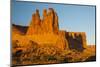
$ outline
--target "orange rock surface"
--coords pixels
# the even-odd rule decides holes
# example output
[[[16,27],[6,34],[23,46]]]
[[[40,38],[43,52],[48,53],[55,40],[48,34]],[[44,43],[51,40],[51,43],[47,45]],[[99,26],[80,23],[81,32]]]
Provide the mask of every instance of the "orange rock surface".
[[[48,13],[46,9],[43,10],[43,19],[40,19],[39,10],[36,10],[36,13],[33,13],[31,22],[29,26],[29,29],[27,31],[27,35],[39,34],[48,33],[58,33],[59,29],[58,22],[58,17],[55,11],[51,8],[49,8]]]

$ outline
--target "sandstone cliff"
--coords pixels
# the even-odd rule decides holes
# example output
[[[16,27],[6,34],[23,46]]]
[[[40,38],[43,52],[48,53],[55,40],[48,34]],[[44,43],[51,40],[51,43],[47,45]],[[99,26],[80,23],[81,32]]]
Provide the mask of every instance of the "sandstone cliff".
[[[55,11],[51,8],[49,8],[48,12],[45,8],[43,11],[43,19],[40,19],[39,10],[37,9],[35,13],[33,13],[31,22],[29,26],[29,28],[27,32],[28,35],[39,34],[49,33],[53,33],[57,34],[59,30],[58,19],[58,17]]]
[[[14,25],[13,26],[13,31],[14,31],[18,34],[22,34],[26,35],[24,37],[18,36],[20,37],[13,36],[14,38],[24,40],[22,41],[26,40],[23,38],[27,38],[27,41],[31,40],[37,42],[35,43],[42,44],[39,46],[44,46],[44,44],[51,44],[51,45],[61,49],[61,50],[68,49],[75,49],[81,51],[85,48],[86,48],[86,36],[85,32],[70,32],[66,31],[68,32],[61,30],[59,30],[58,18],[57,14],[54,10],[53,8],[49,8],[48,10],[44,9],[43,12],[42,19],[40,19],[40,16],[39,11],[40,10],[36,9],[36,12],[32,14],[32,18],[29,26],[27,27],[22,27]]]
[[[86,42],[87,44],[86,40],[86,36],[85,32],[66,32],[66,36],[65,36],[68,41],[69,47],[70,49],[74,49],[82,51],[83,50],[87,47],[86,44],[87,46]]]

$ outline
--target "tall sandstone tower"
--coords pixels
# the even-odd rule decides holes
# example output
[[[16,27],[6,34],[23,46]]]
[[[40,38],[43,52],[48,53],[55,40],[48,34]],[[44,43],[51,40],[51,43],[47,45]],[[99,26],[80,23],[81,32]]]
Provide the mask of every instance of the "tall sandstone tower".
[[[66,40],[64,36],[60,36],[59,33],[59,32],[58,17],[56,12],[55,12],[53,8],[49,8],[48,11],[45,9],[43,11],[43,15],[41,16],[43,16],[41,20],[40,17],[39,11],[37,8],[36,11],[37,12],[33,13],[31,22],[27,31],[26,35],[32,35],[33,39],[37,42],[41,44],[50,44],[55,47],[62,49],[62,50],[66,48]],[[35,36],[35,40],[34,38]]]
[[[27,32],[28,35],[39,34],[51,33],[58,34],[59,30],[58,19],[58,17],[56,13],[53,9],[54,8],[49,8],[48,12],[45,8],[43,11],[43,17],[41,20],[40,17],[39,11],[37,8],[36,13],[35,12],[32,16],[31,24],[30,22],[29,28]]]
[[[58,18],[57,14],[54,10],[53,8],[49,8],[48,11],[45,9],[43,11],[42,19],[40,19],[40,16],[39,11],[37,8],[36,11],[37,12],[33,13],[31,22],[28,28],[26,35],[32,35],[33,39],[34,37],[36,38],[32,40],[36,40],[34,41],[38,42],[42,44],[47,43],[45,44],[49,44],[52,43],[53,45],[54,46],[63,50],[66,49],[74,49],[82,51],[85,47],[86,49],[86,36],[85,32],[68,32],[60,30],[59,29]]]

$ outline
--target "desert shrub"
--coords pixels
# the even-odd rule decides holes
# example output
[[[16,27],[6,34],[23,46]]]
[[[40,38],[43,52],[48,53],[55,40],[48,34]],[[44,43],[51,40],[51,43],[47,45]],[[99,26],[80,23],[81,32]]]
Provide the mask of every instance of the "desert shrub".
[[[62,63],[68,63],[71,58],[65,58],[60,61]]]
[[[51,55],[47,56],[48,61],[51,60],[56,60],[58,59],[54,56],[49,56]]]
[[[57,60],[55,56],[51,55],[41,55],[40,58],[41,61],[52,61]]]

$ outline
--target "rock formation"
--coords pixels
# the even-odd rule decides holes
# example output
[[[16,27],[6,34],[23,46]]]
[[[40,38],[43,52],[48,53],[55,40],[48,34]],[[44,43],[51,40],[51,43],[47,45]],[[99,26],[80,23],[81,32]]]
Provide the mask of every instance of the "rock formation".
[[[43,10],[43,19],[40,19],[39,10],[36,10],[36,13],[33,13],[31,22],[29,26],[29,28],[27,32],[28,35],[39,34],[43,33],[41,34],[46,33],[53,33],[57,34],[59,29],[58,21],[58,17],[55,11],[51,8],[49,8],[48,13],[46,9]]]
[[[19,34],[25,35],[27,31],[28,27],[29,26],[23,26],[12,24],[12,35]]]
[[[66,32],[66,39],[68,40],[69,48],[71,49],[75,49],[81,51],[85,48],[86,48],[86,37],[85,32]]]
[[[95,51],[96,47],[91,45],[92,46],[87,46],[86,37],[86,36],[85,32],[70,32],[63,30],[59,30],[58,18],[57,13],[53,10],[55,9],[49,8],[48,12],[45,8],[43,11],[43,16],[41,20],[40,17],[39,11],[40,10],[36,9],[36,12],[32,14],[32,19],[29,26],[22,26],[13,24],[12,27],[12,55],[13,65],[21,65],[38,64],[48,64],[53,63],[72,62],[94,61],[96,60],[96,55]]]
[[[38,8],[36,11],[37,12],[33,14],[32,17],[31,24],[30,22],[29,28],[27,32],[27,34],[31,34],[30,35],[37,33],[40,33],[41,29],[40,31],[41,27],[40,29],[41,26],[40,21],[41,23],[39,12]]]
[[[85,32],[71,32],[59,30],[58,18],[57,14],[54,10],[53,8],[49,8],[48,10],[44,9],[43,12],[42,19],[40,19],[40,16],[39,11],[40,10],[36,9],[36,12],[32,14],[32,19],[29,26],[27,28],[26,34],[25,34],[25,30],[24,33],[25,35],[28,35],[26,36],[30,35],[32,36],[32,40],[40,44],[48,44],[52,43],[52,45],[63,50],[64,49],[75,49],[81,51],[85,48],[86,48],[86,36]],[[19,31],[20,33],[20,29],[18,29]]]

